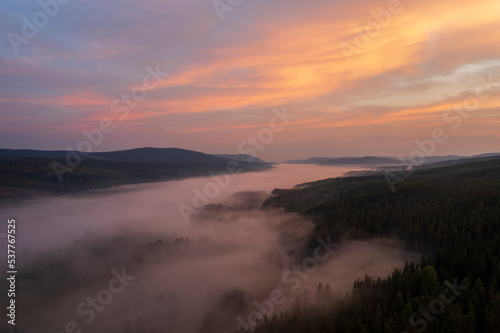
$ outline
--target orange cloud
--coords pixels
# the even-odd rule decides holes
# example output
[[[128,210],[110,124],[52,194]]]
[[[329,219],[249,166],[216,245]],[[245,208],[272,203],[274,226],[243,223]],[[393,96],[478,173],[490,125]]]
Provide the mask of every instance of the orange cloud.
[[[500,20],[500,2],[496,0],[415,1],[401,0],[401,13],[375,17],[374,12],[387,9],[387,1],[364,0],[347,2],[321,0],[310,3],[277,0],[271,3],[262,1],[249,5],[262,9],[241,22],[222,22],[203,18],[201,23],[195,20],[177,24],[189,32],[160,38],[161,33],[144,28],[144,36],[154,47],[144,50],[144,59],[169,59],[170,51],[157,46],[161,40],[169,47],[173,43],[186,58],[176,58],[170,73],[122,122],[125,129],[146,134],[148,126],[155,128],[175,127],[175,133],[190,134],[210,132],[215,135],[233,130],[254,130],[267,122],[260,110],[285,105],[296,107],[298,117],[286,130],[297,134],[294,140],[307,139],[310,130],[331,128],[369,128],[372,135],[378,131],[397,137],[403,135],[398,126],[407,127],[416,132],[445,124],[443,114],[461,100],[456,96],[470,88],[452,84],[455,79],[469,79],[458,71],[469,65],[467,76],[481,76],[486,70],[500,75],[500,67],[485,64],[489,61],[500,63]],[[0,96],[0,104],[25,104],[67,108],[79,115],[81,123],[98,122],[101,117],[116,119],[120,116],[109,109],[114,98],[103,86],[92,90],[85,88],[79,91],[74,90],[61,97],[33,94],[28,101],[20,92],[17,96]],[[139,60],[126,57],[127,50],[135,54],[141,49],[142,41],[127,43],[126,38],[109,44],[98,39],[86,42],[94,51],[76,58],[80,62],[109,60],[111,82],[116,82],[112,90],[127,93],[136,85],[130,77],[136,77],[138,64],[130,74],[119,70]],[[499,122],[500,97],[493,96],[483,102],[467,121],[477,132]],[[71,60],[55,52],[53,56],[37,59],[39,69],[46,61]],[[220,112],[225,110],[242,110],[255,115],[251,122],[246,118],[238,118],[237,112]],[[18,69],[2,71],[6,76],[24,72]],[[246,17],[242,6],[232,15]],[[364,135],[363,129],[346,135]],[[178,124],[166,123],[182,117]],[[183,39],[193,44],[182,44]]]
[[[329,93],[341,93],[347,89],[353,89],[366,80],[398,70],[410,76],[419,72],[418,66],[432,58],[445,59],[451,68],[462,65],[472,58],[500,55],[500,48],[492,47],[500,38],[500,25],[495,14],[500,7],[497,1],[481,1],[482,5],[464,1],[443,4],[429,1],[423,1],[405,5],[401,14],[394,15],[387,27],[383,27],[377,35],[370,38],[367,47],[359,48],[351,37],[357,31],[354,27],[364,28],[366,21],[369,8],[380,8],[380,3],[374,1],[365,3],[366,13],[345,21],[311,21],[276,27],[273,22],[264,22],[256,28],[266,32],[264,36],[243,45],[227,43],[221,47],[207,48],[202,55],[210,59],[195,65],[188,70],[171,76],[161,86],[163,91],[177,87],[192,89],[188,95],[170,96],[155,102],[148,102],[147,106],[166,113],[200,112],[223,109],[234,109],[248,107],[269,107],[289,102],[307,101]],[[344,57],[339,45],[347,40],[360,51],[348,59]],[[441,46],[440,39],[453,37],[453,43]],[[245,70],[253,74],[248,76],[240,73]],[[335,3],[329,10],[335,11]],[[452,57],[453,52],[461,53]]]

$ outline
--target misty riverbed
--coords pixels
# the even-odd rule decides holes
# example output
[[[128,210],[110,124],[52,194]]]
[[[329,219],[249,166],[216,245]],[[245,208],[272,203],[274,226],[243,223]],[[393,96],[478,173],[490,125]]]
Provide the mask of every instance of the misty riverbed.
[[[197,177],[183,180],[134,185],[126,185],[98,191],[90,191],[80,194],[23,201],[6,207],[0,207],[1,216],[16,218],[18,226],[19,250],[30,249],[35,250],[67,244],[84,235],[87,230],[93,230],[102,227],[127,226],[132,228],[181,234],[187,225],[178,205],[182,204],[194,207],[193,202],[199,192],[204,193],[205,185],[218,183],[211,177]],[[275,188],[290,188],[301,183],[341,176],[347,172],[360,169],[349,167],[330,167],[307,165],[293,165],[281,164],[268,171],[244,173],[231,175],[228,184],[225,188],[218,186],[219,194],[213,198],[207,198],[212,203],[223,203],[233,194],[242,191],[262,191],[269,193]]]
[[[354,280],[368,275],[384,277],[414,255],[402,250],[396,240],[381,239],[330,244],[327,235],[318,244],[318,257],[308,259],[311,266],[304,271],[296,263],[314,225],[306,218],[277,209],[259,210],[259,205],[274,188],[289,188],[301,183],[339,176],[356,168],[299,165],[277,165],[273,170],[232,175],[226,185],[210,198],[210,203],[221,204],[202,209],[187,222],[179,208],[181,204],[193,206],[196,196],[204,192],[207,184],[217,182],[212,178],[197,178],[159,183],[126,186],[65,196],[23,201],[0,209],[1,216],[16,218],[20,292],[18,298],[20,318],[18,327],[29,331],[66,332],[65,328],[93,332],[177,332],[196,333],[234,331],[238,325],[251,325],[256,315],[266,312],[271,315],[293,307],[295,297],[309,290],[314,293],[319,283],[330,286],[333,293],[343,294],[350,291]]]

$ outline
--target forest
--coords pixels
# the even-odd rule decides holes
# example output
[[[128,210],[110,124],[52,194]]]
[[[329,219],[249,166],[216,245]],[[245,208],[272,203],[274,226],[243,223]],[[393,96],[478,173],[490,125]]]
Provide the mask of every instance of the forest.
[[[354,282],[352,292],[345,295],[333,295],[328,285],[318,285],[317,290],[306,292],[297,299],[293,309],[263,319],[253,331],[261,333],[272,332],[450,332],[498,332],[500,325],[500,233],[500,159],[483,161],[448,167],[416,171],[412,173],[398,175],[402,179],[392,191],[384,174],[361,177],[348,177],[324,180],[297,186],[290,190],[276,189],[262,207],[278,207],[310,217],[315,225],[309,244],[309,251],[313,249],[315,238],[330,235],[336,239],[360,239],[389,236],[401,239],[408,249],[422,253],[421,262],[407,262],[403,268],[394,270],[392,274],[384,279],[367,276]]]
[[[139,148],[121,151],[88,153],[71,151],[51,151],[0,149],[0,204],[7,202],[12,202],[20,199],[76,193],[88,190],[104,189],[116,186],[134,184],[158,182],[196,177],[207,177],[212,173],[227,172],[228,166],[234,164],[239,172],[263,171],[270,169],[272,165],[245,155],[210,155],[199,152],[173,148]]]
[[[163,229],[170,221],[171,212],[157,209],[150,215],[138,214],[131,224],[102,226],[96,229],[89,228],[85,234],[44,249],[22,251],[18,285],[19,318],[24,318],[13,332],[25,333],[37,331],[60,332],[66,322],[75,321],[85,332],[150,333],[190,332],[196,333],[251,332],[314,332],[497,332],[500,325],[500,159],[491,158],[452,166],[406,171],[334,178],[298,185],[291,189],[276,189],[272,192],[239,192],[222,203],[204,206],[188,227],[181,229]],[[94,297],[109,284],[114,273],[124,271],[137,278],[94,320],[89,315],[87,297]],[[370,275],[356,265],[355,244],[380,241],[405,254],[397,264],[389,264],[388,246],[367,247],[372,252],[363,252],[362,260],[374,266],[389,265],[383,274]],[[309,258],[317,258],[317,268],[309,269],[303,263]],[[333,246],[323,249],[318,253],[319,239]],[[109,204],[116,194],[96,198]],[[75,215],[68,215],[75,226],[80,222]],[[344,273],[348,265],[354,267],[352,275]],[[10,327],[3,326],[0,332],[11,332]],[[156,228],[148,229],[149,223],[159,223]],[[115,211],[116,207],[106,205],[106,210]],[[326,269],[333,274],[322,274],[320,269]],[[8,281],[4,280],[0,285],[3,291]],[[400,179],[395,185],[387,180]],[[127,216],[137,209],[132,207]]]

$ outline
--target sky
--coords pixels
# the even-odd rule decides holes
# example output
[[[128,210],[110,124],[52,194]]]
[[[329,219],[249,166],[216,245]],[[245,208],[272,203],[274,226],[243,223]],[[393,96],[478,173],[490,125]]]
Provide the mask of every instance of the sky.
[[[411,155],[416,152],[427,155],[468,155],[500,151],[500,2],[496,0],[456,0],[452,1],[408,0],[313,0],[149,0],[145,1],[115,0],[1,1],[0,9],[0,148],[59,150],[109,151],[141,147],[175,147],[213,153],[254,153],[264,160],[272,161],[319,156]]]

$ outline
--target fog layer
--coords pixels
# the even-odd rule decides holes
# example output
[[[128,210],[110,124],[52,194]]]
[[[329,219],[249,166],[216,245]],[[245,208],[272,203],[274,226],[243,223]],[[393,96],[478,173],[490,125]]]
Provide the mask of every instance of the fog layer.
[[[302,217],[278,209],[261,211],[259,207],[274,187],[287,188],[299,183],[336,176],[352,169],[330,167],[296,166],[284,165],[267,172],[233,175],[225,187],[206,206],[200,207],[186,220],[179,210],[179,204],[193,205],[193,198],[214,178],[199,178],[180,181],[124,187],[72,196],[34,200],[2,208],[2,216],[16,217],[18,227],[18,244],[22,251],[19,255],[19,327],[29,332],[64,332],[68,327],[90,332],[232,332],[243,322],[252,324],[252,313],[258,313],[259,307],[280,292],[279,304],[274,304],[270,315],[293,306],[293,299],[305,289],[316,290],[318,283],[327,284],[337,293],[349,292],[354,280],[367,274],[384,277],[408,258],[408,254],[401,250],[397,243],[384,240],[345,242],[328,247],[328,235],[317,243],[322,260],[311,258],[312,267],[303,264],[306,244],[313,226],[311,222]]]

